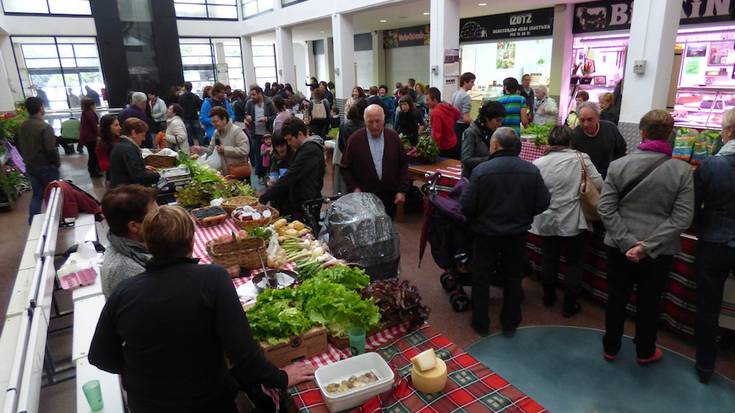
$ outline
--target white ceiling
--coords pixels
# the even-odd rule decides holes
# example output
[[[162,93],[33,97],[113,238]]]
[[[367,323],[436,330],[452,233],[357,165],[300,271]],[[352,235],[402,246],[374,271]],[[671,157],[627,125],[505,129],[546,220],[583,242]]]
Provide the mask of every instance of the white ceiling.
[[[430,0],[417,0],[415,1],[403,1],[390,5],[368,9],[353,13],[353,23],[355,33],[364,33],[376,30],[383,30],[429,24],[430,16],[422,14],[430,11]],[[460,0],[460,17],[462,18],[529,10],[537,8],[551,7],[562,0],[515,0],[511,1],[485,0]],[[331,36],[331,20],[328,18],[292,26],[294,41],[301,41],[318,39]],[[274,31],[253,36],[253,43],[271,43],[275,41]],[[577,3],[589,0],[564,0],[564,3]],[[479,6],[479,3],[487,3],[487,6]],[[380,22],[381,18],[387,22]]]

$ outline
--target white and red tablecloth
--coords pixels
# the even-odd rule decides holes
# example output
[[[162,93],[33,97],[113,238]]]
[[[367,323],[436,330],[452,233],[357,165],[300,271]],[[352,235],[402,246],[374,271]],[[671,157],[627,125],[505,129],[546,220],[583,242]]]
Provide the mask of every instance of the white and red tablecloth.
[[[544,155],[545,151],[548,149],[548,145],[544,145],[536,146],[533,142],[527,141],[522,141],[522,145],[521,150],[519,157],[527,161],[532,162],[537,159]]]

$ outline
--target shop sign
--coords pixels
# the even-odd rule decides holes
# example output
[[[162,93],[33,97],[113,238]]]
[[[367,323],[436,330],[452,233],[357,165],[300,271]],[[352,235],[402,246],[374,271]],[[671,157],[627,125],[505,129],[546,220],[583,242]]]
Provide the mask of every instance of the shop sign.
[[[419,26],[390,30],[385,30],[383,33],[383,43],[384,49],[388,49],[402,47],[428,45],[430,38],[430,25],[422,25],[424,26]]]
[[[633,0],[616,0],[614,1],[598,1],[582,3],[575,5],[573,28],[573,33],[582,33],[630,29],[633,6]],[[735,0],[682,0],[681,25],[733,20],[735,15]]]
[[[547,36],[551,36],[553,30],[554,8],[545,8],[521,12],[492,15],[460,19],[460,42],[517,38]]]

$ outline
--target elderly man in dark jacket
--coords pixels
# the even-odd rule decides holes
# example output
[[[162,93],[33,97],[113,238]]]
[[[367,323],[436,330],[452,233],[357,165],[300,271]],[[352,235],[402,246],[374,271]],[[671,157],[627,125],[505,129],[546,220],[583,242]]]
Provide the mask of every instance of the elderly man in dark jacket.
[[[391,129],[385,128],[385,115],[382,107],[374,104],[367,107],[364,115],[366,127],[358,130],[349,138],[345,152],[342,156],[340,167],[341,174],[350,192],[367,192],[372,193],[379,197],[385,206],[386,212],[391,217],[395,216],[396,206],[405,202],[405,195],[409,188],[408,169],[408,161],[397,133]]]
[[[294,218],[302,219],[304,215],[302,205],[306,201],[321,197],[321,192],[325,171],[325,163],[322,137],[308,135],[306,126],[301,119],[293,117],[285,121],[280,133],[295,152],[294,156],[285,174],[258,199],[262,205],[274,200],[279,200],[278,204],[287,206],[288,211],[279,211],[282,215],[291,214]]]
[[[486,335],[489,331],[488,301],[491,274],[497,269],[503,278],[504,300],[500,316],[503,332],[511,336],[521,321],[521,285],[526,237],[535,216],[546,210],[550,202],[550,196],[539,171],[534,165],[519,158],[520,141],[513,128],[501,127],[496,130],[490,141],[490,159],[476,167],[472,173],[470,182],[461,197],[462,210],[475,234],[472,267],[473,277],[472,300],[472,326],[479,334]]]

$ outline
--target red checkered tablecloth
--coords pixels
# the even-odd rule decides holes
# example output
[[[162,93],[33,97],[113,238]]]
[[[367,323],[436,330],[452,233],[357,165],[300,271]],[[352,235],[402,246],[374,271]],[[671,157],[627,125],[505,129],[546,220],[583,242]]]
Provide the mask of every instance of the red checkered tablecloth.
[[[212,262],[206,248],[207,242],[215,239],[221,236],[230,234],[234,232],[238,232],[240,228],[236,226],[230,218],[227,218],[222,224],[209,227],[202,227],[195,223],[195,228],[193,252],[194,257],[199,259],[200,263],[205,264],[209,264]]]
[[[535,413],[547,412],[546,409],[475,359],[430,326],[426,325],[417,330],[388,341],[375,350],[379,354],[386,360],[396,374],[396,381],[392,390],[370,400],[362,406],[350,411],[355,413],[392,412],[482,412]],[[441,393],[425,394],[413,388],[410,378],[411,367],[410,358],[431,347],[447,363],[448,375],[446,388]],[[301,413],[311,413],[328,412],[320,391],[314,382],[293,387],[289,391],[296,408]],[[381,333],[384,340],[393,333]],[[345,353],[340,350],[336,351],[346,357]],[[374,341],[368,347],[373,349]]]
[[[545,151],[548,149],[548,145],[537,146],[532,142],[526,141],[522,141],[522,146],[521,151],[519,157],[527,161],[532,162],[537,159],[544,155]]]

